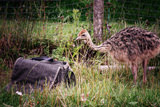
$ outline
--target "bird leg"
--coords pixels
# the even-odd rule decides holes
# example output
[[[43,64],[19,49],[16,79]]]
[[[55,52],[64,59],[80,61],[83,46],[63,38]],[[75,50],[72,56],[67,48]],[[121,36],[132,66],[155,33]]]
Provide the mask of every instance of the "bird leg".
[[[137,74],[138,66],[133,64],[131,68],[131,69],[133,76],[134,80],[134,84],[136,84]]]
[[[148,60],[145,59],[143,62],[143,66],[142,64],[143,68],[143,83],[145,84],[147,80],[146,74],[147,68]]]

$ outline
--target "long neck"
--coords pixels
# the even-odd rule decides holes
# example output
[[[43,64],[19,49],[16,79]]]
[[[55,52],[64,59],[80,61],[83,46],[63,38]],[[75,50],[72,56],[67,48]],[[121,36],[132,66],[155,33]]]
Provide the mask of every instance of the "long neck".
[[[98,51],[100,50],[101,46],[99,44],[98,46],[93,43],[91,39],[91,37],[88,42],[87,40],[87,45],[92,49]]]
[[[89,40],[88,39],[87,44],[91,49],[102,52],[103,53],[105,53],[109,51],[110,50],[110,46],[108,45],[103,45],[105,44],[98,45],[98,46],[93,43],[90,37]]]

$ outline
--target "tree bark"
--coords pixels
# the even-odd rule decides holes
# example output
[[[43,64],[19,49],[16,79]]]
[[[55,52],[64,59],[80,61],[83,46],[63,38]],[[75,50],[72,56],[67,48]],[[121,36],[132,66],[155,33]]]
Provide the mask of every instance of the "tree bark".
[[[104,14],[104,0],[94,0],[93,9],[93,19],[94,33],[94,38],[96,41],[97,42],[102,41],[103,30],[103,26]]]

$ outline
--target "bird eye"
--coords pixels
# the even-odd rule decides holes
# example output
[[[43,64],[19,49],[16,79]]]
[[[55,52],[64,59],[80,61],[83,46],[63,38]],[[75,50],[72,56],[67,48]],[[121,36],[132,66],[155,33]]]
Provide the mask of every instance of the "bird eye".
[[[84,34],[81,36],[86,36]]]

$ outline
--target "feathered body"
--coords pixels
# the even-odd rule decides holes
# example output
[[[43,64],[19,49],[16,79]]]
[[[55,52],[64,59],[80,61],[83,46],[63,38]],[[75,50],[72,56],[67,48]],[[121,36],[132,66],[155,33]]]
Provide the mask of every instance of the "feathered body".
[[[88,30],[83,29],[78,35],[77,40],[84,40],[89,46],[91,48],[94,50],[96,50],[104,53],[109,52],[112,57],[118,61],[124,63],[131,65],[131,70],[134,76],[134,81],[136,84],[136,80],[138,67],[139,64],[142,64],[144,72],[143,81],[145,84],[146,80],[146,73],[147,65],[149,60],[154,57],[160,53],[160,39],[155,33],[136,27],[128,27],[115,34],[110,38],[100,45],[98,46],[94,45],[89,34],[87,31]]]
[[[129,27],[122,30],[114,35],[109,39],[104,42],[101,46],[102,47],[110,47],[109,53],[110,51],[110,53],[113,57],[114,58],[120,62],[123,62],[129,64],[133,64],[131,63],[137,64],[141,64],[143,60],[148,59],[150,59],[154,57],[158,54],[159,54],[160,50],[160,38],[156,36],[157,35],[153,33],[137,27]]]

